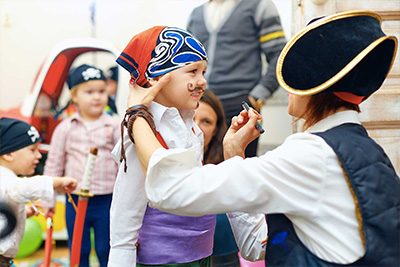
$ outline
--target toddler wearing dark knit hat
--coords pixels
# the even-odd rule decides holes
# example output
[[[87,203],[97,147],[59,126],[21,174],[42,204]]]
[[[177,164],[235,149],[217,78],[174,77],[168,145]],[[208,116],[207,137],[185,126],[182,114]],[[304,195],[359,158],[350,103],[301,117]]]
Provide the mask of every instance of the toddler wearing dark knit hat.
[[[34,206],[26,207],[25,204],[31,201],[41,198],[49,200],[54,196],[54,189],[63,193],[72,191],[77,187],[77,182],[74,178],[53,176],[55,177],[38,175],[30,178],[17,176],[33,175],[37,164],[42,156],[39,150],[40,135],[34,127],[25,122],[15,119],[4,117],[0,119],[0,198],[10,205],[17,216],[17,225],[15,230],[0,243],[0,266],[11,266],[12,260],[18,253],[18,247],[24,233],[25,219],[37,212],[33,211]],[[6,218],[0,216],[0,226]]]

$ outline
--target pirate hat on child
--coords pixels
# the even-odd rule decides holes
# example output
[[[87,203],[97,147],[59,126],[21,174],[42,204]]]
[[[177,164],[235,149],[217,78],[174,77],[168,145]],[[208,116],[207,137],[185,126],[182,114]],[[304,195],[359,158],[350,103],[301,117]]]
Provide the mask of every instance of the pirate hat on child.
[[[391,68],[396,54],[397,40],[395,36],[386,36],[383,32],[381,26],[381,17],[376,13],[369,11],[348,11],[314,20],[306,27],[292,38],[283,49],[278,60],[276,70],[277,78],[281,86],[290,93],[297,95],[312,95],[326,90],[332,92],[341,99],[355,104],[359,104],[380,88]]]
[[[69,89],[71,89],[76,86],[82,83],[92,80],[101,80],[106,81],[106,77],[104,75],[102,70],[93,66],[87,65],[88,64],[84,64],[71,70],[70,70],[67,82]]]
[[[182,29],[174,27],[159,26],[155,26],[140,33],[134,36],[117,59],[117,63],[127,70],[131,75],[131,83],[136,83],[141,86],[145,85],[148,79],[152,79],[184,66],[190,63],[208,59],[203,45],[190,33]]]
[[[106,78],[109,79],[113,80],[118,82],[118,66],[113,66],[112,68],[111,66],[105,74]]]
[[[25,147],[36,143],[42,141],[42,140],[38,132],[34,127],[27,123],[16,119],[4,117],[0,119],[0,155],[2,155],[10,153]]]

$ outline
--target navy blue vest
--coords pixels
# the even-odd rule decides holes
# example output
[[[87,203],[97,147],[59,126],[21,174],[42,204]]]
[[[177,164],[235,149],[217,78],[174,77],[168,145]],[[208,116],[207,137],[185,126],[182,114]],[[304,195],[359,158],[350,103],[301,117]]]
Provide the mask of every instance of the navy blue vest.
[[[363,238],[365,242],[366,254],[350,266],[400,266],[400,181],[390,161],[382,148],[373,141],[361,125],[347,123],[324,132],[315,134],[324,139],[329,146],[335,151],[347,176],[358,203],[358,211],[362,219]],[[289,219],[282,214],[267,215],[269,237],[266,250],[266,266],[344,266],[322,260],[309,251],[299,239]]]

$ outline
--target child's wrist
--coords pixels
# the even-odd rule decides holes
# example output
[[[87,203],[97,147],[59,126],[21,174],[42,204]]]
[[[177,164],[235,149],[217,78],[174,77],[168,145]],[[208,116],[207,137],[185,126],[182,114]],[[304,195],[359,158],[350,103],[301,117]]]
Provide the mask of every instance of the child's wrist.
[[[54,189],[60,186],[61,184],[61,182],[60,177],[54,176],[53,177],[53,187]]]

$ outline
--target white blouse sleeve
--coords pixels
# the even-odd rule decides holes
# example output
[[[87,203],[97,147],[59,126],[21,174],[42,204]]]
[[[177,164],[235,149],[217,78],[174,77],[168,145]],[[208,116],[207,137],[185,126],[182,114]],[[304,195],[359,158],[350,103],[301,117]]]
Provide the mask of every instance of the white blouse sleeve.
[[[146,192],[151,206],[168,212],[186,216],[198,216],[208,214],[216,214],[237,211],[254,214],[261,213],[277,213],[310,215],[316,210],[317,200],[321,190],[326,167],[324,146],[323,139],[311,134],[300,133],[292,135],[285,140],[284,144],[260,157],[248,158],[234,157],[217,165],[208,164],[201,167],[196,166],[196,146],[189,149],[158,149],[150,159],[146,181]]]
[[[242,257],[247,260],[253,261],[262,260],[265,258],[265,245],[267,245],[262,242],[266,241],[268,235],[268,231],[265,216],[264,214],[251,214],[235,212],[227,214],[230,222],[233,233],[234,233],[235,239]]]

